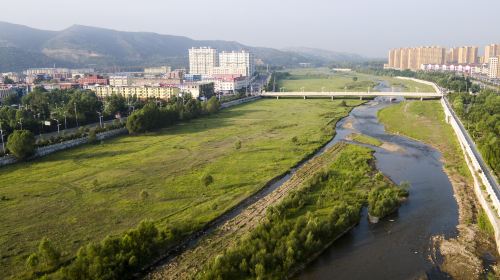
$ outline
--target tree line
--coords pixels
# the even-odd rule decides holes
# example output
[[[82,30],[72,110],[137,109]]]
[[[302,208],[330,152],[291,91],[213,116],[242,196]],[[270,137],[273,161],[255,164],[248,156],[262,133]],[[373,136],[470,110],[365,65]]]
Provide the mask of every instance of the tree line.
[[[500,176],[500,95],[490,90],[486,89],[475,95],[463,93],[455,93],[447,95],[454,110],[463,122],[465,127],[478,146],[484,159],[491,168],[496,176]]]

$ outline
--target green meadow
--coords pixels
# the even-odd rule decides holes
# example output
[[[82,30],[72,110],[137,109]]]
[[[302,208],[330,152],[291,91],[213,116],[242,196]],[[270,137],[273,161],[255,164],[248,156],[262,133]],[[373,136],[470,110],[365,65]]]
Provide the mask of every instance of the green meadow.
[[[119,234],[136,226],[141,220],[151,219],[159,225],[175,228],[185,234],[198,229],[261,188],[273,178],[285,172],[332,138],[336,121],[345,116],[360,101],[348,100],[346,106],[341,106],[341,101],[315,100],[262,100],[221,111],[217,114],[139,136],[126,136],[53,154],[38,160],[0,168],[0,196],[6,196],[0,203],[0,279],[14,278],[23,273],[27,256],[35,250],[42,237],[49,237],[63,254],[63,260],[71,260],[80,246],[103,239],[107,235]],[[200,179],[208,174],[213,177],[213,183],[206,187]]]

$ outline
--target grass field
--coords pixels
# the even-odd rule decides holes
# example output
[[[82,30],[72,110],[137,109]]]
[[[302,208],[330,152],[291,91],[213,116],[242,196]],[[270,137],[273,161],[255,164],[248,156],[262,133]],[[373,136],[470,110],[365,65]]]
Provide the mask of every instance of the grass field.
[[[374,146],[382,146],[383,142],[373,137],[367,135],[356,133],[352,133],[348,138],[353,141],[357,142]]]
[[[308,68],[304,69],[295,69],[285,70],[292,75],[286,79],[278,81],[277,90],[284,87],[284,91],[295,92],[305,91],[319,92],[324,91],[340,92],[345,91],[349,92],[366,91],[377,91],[374,87],[378,85],[380,81],[385,81],[388,87],[394,86],[394,90],[400,90],[406,92],[434,92],[433,88],[427,85],[411,81],[398,79],[391,77],[377,76],[354,72],[334,72],[327,68]],[[352,80],[356,77],[357,81]]]
[[[470,173],[462,156],[462,152],[453,130],[445,121],[444,113],[439,101],[427,101],[423,102],[417,101],[409,101],[388,107],[380,111],[378,116],[380,120],[389,132],[402,134],[429,144],[435,147],[442,152],[445,162],[446,167],[450,168],[465,177],[470,179]]]
[[[196,120],[146,135],[121,137],[93,146],[85,146],[54,154],[33,162],[22,163],[0,169],[0,195],[8,197],[6,201],[0,201],[2,210],[0,214],[0,279],[11,278],[24,270],[25,258],[34,251],[40,239],[45,236],[50,238],[63,253],[66,260],[72,257],[79,247],[91,241],[97,241],[109,234],[118,234],[135,226],[143,219],[152,219],[161,225],[172,226],[186,232],[197,229],[220,214],[259,189],[272,178],[284,172],[327,141],[332,135],[335,122],[347,114],[351,108],[339,106],[340,101],[310,100],[263,100],[225,110],[208,118]],[[203,186],[200,179],[205,174],[212,174],[215,183],[207,187]],[[346,101],[349,106],[359,105],[359,101]],[[237,149],[234,144],[241,141],[241,148]]]

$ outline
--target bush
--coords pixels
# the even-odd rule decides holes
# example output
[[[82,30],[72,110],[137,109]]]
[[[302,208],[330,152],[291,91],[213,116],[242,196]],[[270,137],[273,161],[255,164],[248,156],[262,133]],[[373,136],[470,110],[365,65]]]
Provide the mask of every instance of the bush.
[[[205,174],[207,175],[202,176],[201,181],[204,186],[207,187],[211,184],[212,184],[214,180],[212,176],[209,174]]]
[[[342,100],[339,105],[339,106],[343,107],[347,107],[347,105],[345,101],[346,100]]]
[[[9,134],[8,140],[7,147],[12,154],[18,159],[22,160],[33,154],[35,147],[35,138],[32,132],[27,130],[15,130],[10,136]]]
[[[96,132],[95,128],[94,130],[90,130],[90,131],[88,135],[88,143],[91,144],[95,144],[97,141]]]
[[[234,144],[234,148],[237,150],[241,149],[242,144],[240,140],[237,140]]]

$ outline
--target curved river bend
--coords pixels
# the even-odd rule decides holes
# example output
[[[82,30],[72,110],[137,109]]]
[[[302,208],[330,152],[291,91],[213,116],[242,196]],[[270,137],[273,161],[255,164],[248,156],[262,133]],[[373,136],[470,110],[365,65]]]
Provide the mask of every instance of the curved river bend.
[[[364,212],[360,224],[349,233],[338,240],[295,278],[304,279],[413,279],[422,277],[432,279],[448,279],[447,275],[441,272],[431,260],[431,236],[442,234],[447,237],[456,236],[456,227],[458,223],[458,207],[454,198],[451,183],[443,170],[440,153],[428,145],[407,138],[386,133],[382,124],[378,123],[377,112],[391,104],[389,99],[378,98],[354,109],[349,116],[339,122],[336,129],[337,135],[327,147],[341,140],[345,140],[348,135],[354,132],[362,133],[376,138],[393,146],[390,150],[374,147],[377,168],[396,183],[407,181],[411,184],[409,200],[402,205],[398,212],[376,224],[369,224]]]

